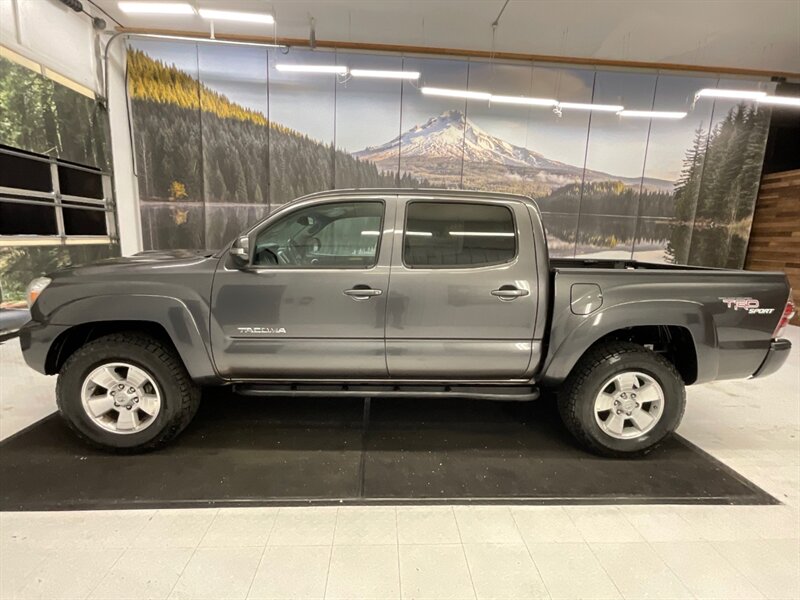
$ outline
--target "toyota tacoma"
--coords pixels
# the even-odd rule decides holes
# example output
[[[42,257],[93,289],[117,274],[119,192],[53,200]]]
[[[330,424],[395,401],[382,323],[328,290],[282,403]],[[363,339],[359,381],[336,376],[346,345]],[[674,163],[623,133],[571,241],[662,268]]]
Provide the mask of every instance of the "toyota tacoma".
[[[19,334],[26,363],[41,373],[58,375],[56,394],[60,412],[77,435],[99,447],[123,452],[155,449],[176,437],[196,414],[202,386],[227,385],[239,393],[260,396],[464,397],[492,400],[534,400],[542,389],[558,387],[557,402],[564,424],[583,446],[605,456],[643,455],[677,429],[685,408],[685,386],[725,379],[762,377],[777,371],[789,354],[790,342],[780,337],[793,312],[786,275],[603,259],[550,259],[542,218],[534,200],[522,196],[481,192],[391,189],[322,191],[288,203],[218,251],[147,252],[62,270],[31,282],[28,291],[32,317]]]

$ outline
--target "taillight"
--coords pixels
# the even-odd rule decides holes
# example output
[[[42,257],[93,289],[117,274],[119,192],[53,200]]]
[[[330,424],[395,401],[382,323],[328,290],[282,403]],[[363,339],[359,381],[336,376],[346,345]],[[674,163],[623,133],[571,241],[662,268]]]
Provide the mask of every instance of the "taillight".
[[[780,338],[790,321],[794,317],[795,311],[795,307],[792,300],[792,294],[790,290],[790,294],[780,319],[773,333],[773,338]]]

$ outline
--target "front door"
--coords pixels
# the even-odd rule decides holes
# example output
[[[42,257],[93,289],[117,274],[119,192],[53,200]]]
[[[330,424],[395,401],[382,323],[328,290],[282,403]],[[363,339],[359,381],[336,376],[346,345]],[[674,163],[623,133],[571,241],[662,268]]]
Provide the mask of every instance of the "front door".
[[[252,254],[251,267],[237,270],[231,259],[223,259],[216,273],[212,293],[212,351],[218,371],[227,378],[293,379],[306,377],[310,371],[322,378],[385,378],[387,374],[385,358],[384,329],[392,238],[383,231],[386,226],[390,233],[394,220],[394,203],[386,203],[382,198],[358,198],[323,202],[310,200],[275,214],[250,235]]]
[[[401,198],[397,207],[390,289],[387,308],[386,338],[388,371],[392,378],[465,380],[508,379],[527,378],[533,352],[540,352],[533,340],[538,297],[535,253],[530,215],[524,203],[510,200],[438,199]]]

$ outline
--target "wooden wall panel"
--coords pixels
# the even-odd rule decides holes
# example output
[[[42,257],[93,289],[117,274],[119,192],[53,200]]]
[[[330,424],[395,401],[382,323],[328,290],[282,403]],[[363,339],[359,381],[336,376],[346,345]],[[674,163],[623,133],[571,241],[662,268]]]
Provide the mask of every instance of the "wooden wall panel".
[[[765,175],[762,179],[756,206],[745,265],[746,269],[760,271],[784,271],[788,276],[793,290],[794,304],[800,308],[800,170],[794,170]],[[800,324],[800,313],[793,320],[793,324]]]

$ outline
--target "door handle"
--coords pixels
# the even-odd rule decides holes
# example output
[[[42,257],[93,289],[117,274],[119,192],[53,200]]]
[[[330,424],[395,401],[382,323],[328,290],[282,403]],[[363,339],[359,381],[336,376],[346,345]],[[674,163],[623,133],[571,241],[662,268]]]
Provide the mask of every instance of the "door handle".
[[[510,301],[520,297],[529,295],[529,291],[525,289],[521,289],[508,285],[510,286],[501,286],[501,288],[491,291],[492,295],[500,298],[501,301]]]
[[[344,290],[344,294],[349,296],[356,300],[366,300],[372,297],[379,296],[382,294],[382,290],[369,288],[368,286],[356,286],[355,288]]]

